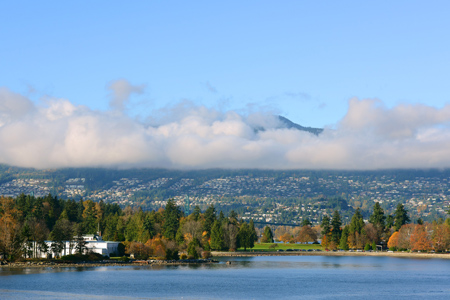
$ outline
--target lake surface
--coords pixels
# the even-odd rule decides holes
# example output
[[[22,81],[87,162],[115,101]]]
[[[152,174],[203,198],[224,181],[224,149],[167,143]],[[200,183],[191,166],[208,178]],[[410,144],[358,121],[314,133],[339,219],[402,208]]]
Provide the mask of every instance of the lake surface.
[[[419,259],[384,257],[344,257],[322,256],[262,256],[264,257],[220,258],[220,264],[180,266],[145,266],[74,268],[59,268],[0,270],[0,299],[126,299],[133,298],[144,299],[151,298],[164,299],[168,298],[201,299],[290,299],[294,298],[309,299],[371,299],[376,298],[395,299],[450,299],[450,260],[432,259]],[[232,265],[227,265],[224,261],[232,261]]]

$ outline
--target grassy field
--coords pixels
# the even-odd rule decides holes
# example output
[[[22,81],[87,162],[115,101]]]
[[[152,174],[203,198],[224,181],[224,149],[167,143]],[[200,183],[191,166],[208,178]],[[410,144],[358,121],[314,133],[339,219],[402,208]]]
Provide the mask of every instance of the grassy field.
[[[247,249],[247,252],[256,251],[273,251],[282,250],[286,251],[288,249],[294,249],[292,250],[298,249],[305,250],[314,249],[318,249],[322,250],[322,246],[319,244],[293,244],[277,243],[271,244],[273,243],[255,243],[255,247],[251,249]],[[238,251],[244,251],[244,249],[239,247]]]

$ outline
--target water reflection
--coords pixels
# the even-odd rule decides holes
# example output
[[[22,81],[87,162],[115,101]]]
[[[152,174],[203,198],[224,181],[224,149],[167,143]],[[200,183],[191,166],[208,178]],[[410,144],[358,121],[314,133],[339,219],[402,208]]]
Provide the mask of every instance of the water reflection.
[[[5,299],[90,298],[101,297],[155,298],[234,299],[255,299],[264,298],[289,299],[293,297],[346,299],[350,297],[367,298],[376,294],[381,298],[395,298],[409,296],[438,299],[450,299],[449,275],[450,260],[425,260],[361,257],[271,257],[218,257],[219,263],[207,264],[86,267],[54,268],[0,269],[0,298]]]
[[[80,273],[89,271],[102,272],[108,272],[112,270],[132,270],[136,271],[141,270],[155,271],[198,270],[217,270],[258,269],[303,269],[307,270],[320,269],[334,269],[357,270],[383,269],[389,271],[410,271],[433,270],[444,265],[450,267],[450,260],[432,259],[426,260],[383,257],[360,257],[302,256],[261,256],[259,257],[220,257],[216,258],[220,263],[202,264],[164,265],[132,266],[112,266],[90,267],[50,267],[10,268],[6,267],[0,268],[0,276],[22,275],[26,275],[47,273],[78,272]]]

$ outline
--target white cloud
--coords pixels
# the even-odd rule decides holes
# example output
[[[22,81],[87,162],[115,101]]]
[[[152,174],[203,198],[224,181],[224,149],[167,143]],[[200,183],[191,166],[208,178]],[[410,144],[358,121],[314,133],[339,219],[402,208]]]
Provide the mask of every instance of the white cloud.
[[[399,105],[389,109],[379,100],[366,100],[350,99],[347,113],[333,130],[327,129],[319,136],[293,129],[281,128],[279,120],[271,114],[257,112],[245,115],[232,111],[222,112],[202,106],[196,106],[189,102],[183,102],[176,106],[163,109],[150,116],[147,123],[139,122],[123,114],[95,111],[83,106],[77,106],[64,99],[52,99],[37,107],[29,99],[0,87],[0,162],[18,166],[42,168],[99,166],[106,167],[132,167],[203,168],[229,168],[314,169],[358,169],[450,167],[450,105],[439,109],[424,105]],[[122,107],[128,96],[136,90],[127,83],[113,86]]]
[[[126,104],[129,100],[129,97],[133,94],[142,94],[146,86],[144,85],[133,85],[124,79],[120,79],[111,82],[108,86],[108,88],[110,91],[110,98],[111,96],[110,105],[111,107],[120,111],[124,110]]]
[[[32,111],[34,107],[32,102],[24,96],[12,92],[6,88],[0,87],[0,126],[4,125],[9,122],[15,121],[19,118],[23,118],[24,116]]]

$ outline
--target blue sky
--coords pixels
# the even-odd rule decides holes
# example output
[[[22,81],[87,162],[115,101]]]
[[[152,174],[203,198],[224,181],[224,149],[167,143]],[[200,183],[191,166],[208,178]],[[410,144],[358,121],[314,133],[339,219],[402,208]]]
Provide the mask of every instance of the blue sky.
[[[224,1],[219,3],[210,1],[4,1],[0,5],[0,153],[0,163],[41,168],[79,166],[201,168],[290,168],[353,169],[450,167],[450,97],[448,80],[450,76],[450,1]],[[327,128],[319,137],[280,128],[274,114],[280,114],[301,125]],[[264,127],[264,133],[254,130]]]
[[[334,124],[346,114],[349,98],[377,98],[389,107],[402,103],[423,103],[440,108],[450,101],[448,86],[450,71],[450,41],[448,37],[450,5],[448,1],[334,1],[227,1],[219,3],[208,1],[70,1],[5,1],[0,6],[0,85],[37,100],[46,95],[68,99],[73,103],[86,105],[93,109],[104,110],[108,108],[108,82],[123,78],[136,85],[146,84],[146,88],[143,94],[133,96],[129,105],[129,114],[150,114],[154,109],[173,104],[185,99],[210,107],[239,110],[273,110],[303,125],[320,127]]]

